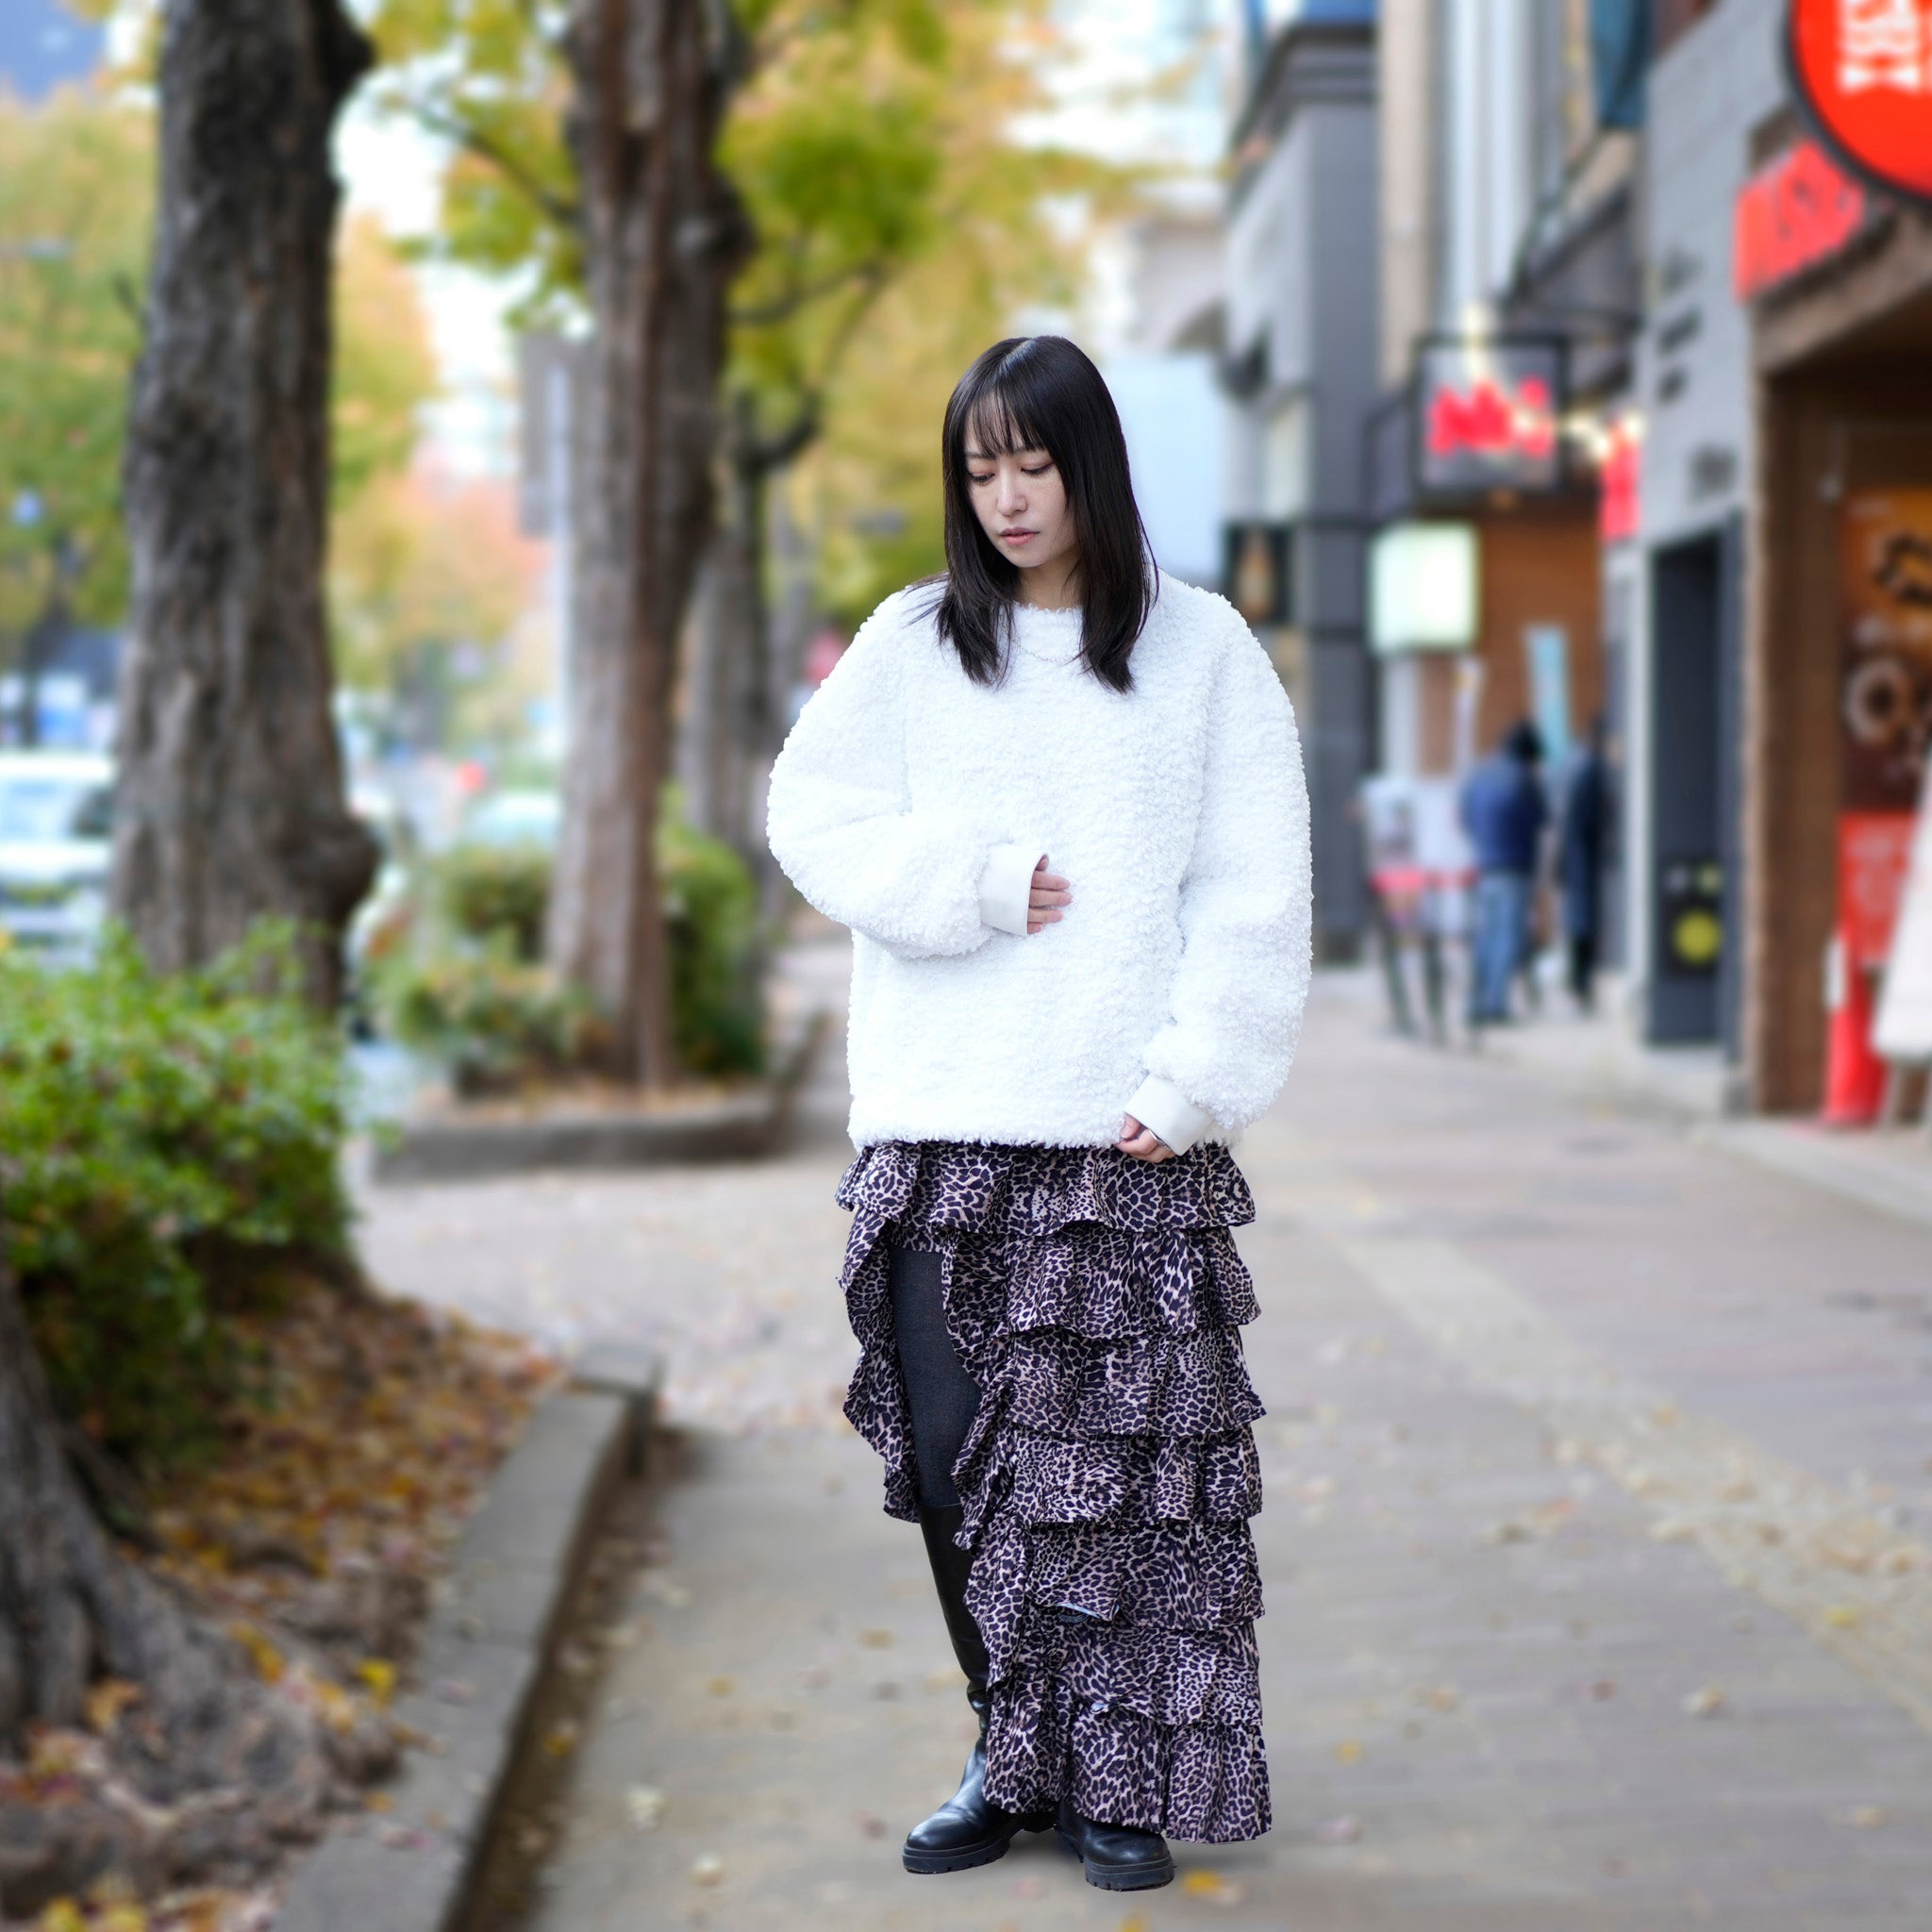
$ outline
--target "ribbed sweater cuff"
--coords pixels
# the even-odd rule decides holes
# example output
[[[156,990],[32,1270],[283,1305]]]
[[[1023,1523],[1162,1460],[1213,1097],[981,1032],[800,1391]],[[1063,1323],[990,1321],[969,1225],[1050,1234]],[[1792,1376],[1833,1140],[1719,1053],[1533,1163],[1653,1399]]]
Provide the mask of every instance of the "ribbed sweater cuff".
[[[978,892],[981,922],[994,929],[1023,937],[1027,935],[1032,876],[1042,854],[1029,846],[1009,843],[993,846],[980,876]]]
[[[1215,1124],[1212,1116],[1188,1100],[1173,1083],[1158,1075],[1148,1075],[1127,1104],[1125,1111],[1151,1130],[1177,1155],[1187,1153]]]

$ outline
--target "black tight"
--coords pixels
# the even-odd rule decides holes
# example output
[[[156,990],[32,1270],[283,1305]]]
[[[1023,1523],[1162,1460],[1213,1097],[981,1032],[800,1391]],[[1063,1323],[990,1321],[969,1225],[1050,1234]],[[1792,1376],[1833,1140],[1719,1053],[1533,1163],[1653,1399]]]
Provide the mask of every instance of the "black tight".
[[[959,1505],[951,1473],[977,1407],[979,1390],[960,1363],[946,1328],[941,1294],[941,1257],[937,1252],[893,1247],[891,1257],[891,1286],[898,1355],[909,1407],[922,1505],[946,1508]]]

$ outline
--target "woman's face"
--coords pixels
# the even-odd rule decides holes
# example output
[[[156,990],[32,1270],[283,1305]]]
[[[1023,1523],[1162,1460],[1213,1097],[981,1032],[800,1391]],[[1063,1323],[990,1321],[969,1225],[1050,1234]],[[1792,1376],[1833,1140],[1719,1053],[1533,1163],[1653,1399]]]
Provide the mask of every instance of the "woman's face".
[[[972,504],[987,535],[1004,558],[1023,570],[1071,562],[1078,545],[1061,475],[1050,456],[1042,450],[1025,450],[1001,455],[988,454],[979,436],[968,430],[964,455]]]

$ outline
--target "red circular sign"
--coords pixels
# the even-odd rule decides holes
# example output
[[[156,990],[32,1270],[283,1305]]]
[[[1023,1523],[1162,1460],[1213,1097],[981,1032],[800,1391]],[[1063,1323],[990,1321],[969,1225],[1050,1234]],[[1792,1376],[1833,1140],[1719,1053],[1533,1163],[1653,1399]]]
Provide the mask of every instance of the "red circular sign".
[[[1845,163],[1880,188],[1909,197],[1932,201],[1932,0],[1791,0],[1789,28],[1789,55],[1795,87],[1823,137]]]

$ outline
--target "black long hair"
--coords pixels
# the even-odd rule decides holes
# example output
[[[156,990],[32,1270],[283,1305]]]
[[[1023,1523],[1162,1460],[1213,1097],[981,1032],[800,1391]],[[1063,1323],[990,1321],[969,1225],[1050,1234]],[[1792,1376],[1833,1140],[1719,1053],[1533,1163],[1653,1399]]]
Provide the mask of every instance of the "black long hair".
[[[1050,455],[1062,479],[1078,550],[1077,571],[1083,607],[1082,657],[1088,671],[1119,692],[1131,689],[1130,657],[1158,594],[1158,580],[1132,488],[1127,451],[1117,410],[1098,369],[1077,346],[1061,337],[1039,336],[1003,340],[983,352],[961,379],[948,403],[941,432],[947,573],[935,610],[937,626],[970,677],[984,685],[995,685],[1003,675],[1020,572],[987,537],[972,503],[965,451],[969,432],[989,457],[1040,449]]]

